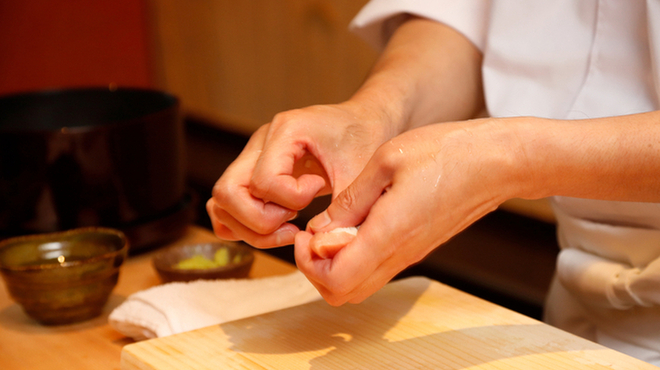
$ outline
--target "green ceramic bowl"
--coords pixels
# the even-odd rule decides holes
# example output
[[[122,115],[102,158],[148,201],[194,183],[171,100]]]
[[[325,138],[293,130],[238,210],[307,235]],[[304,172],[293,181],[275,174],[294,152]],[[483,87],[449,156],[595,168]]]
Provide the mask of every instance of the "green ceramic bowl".
[[[0,271],[11,297],[22,307],[26,314],[41,323],[47,325],[67,324],[86,320],[99,316],[118,280],[120,266],[127,256],[128,242],[124,234],[118,230],[94,227],[76,229],[62,232],[24,236],[7,239],[0,242]]]
[[[228,279],[245,278],[249,275],[254,259],[252,248],[243,243],[237,242],[222,241],[223,242],[195,244],[170,247],[159,252],[153,259],[153,265],[157,272],[163,282],[187,282],[202,279],[208,280],[219,279]],[[196,256],[203,257],[213,261],[216,253],[220,250],[225,250],[227,254],[229,262],[223,266],[208,268],[198,268],[182,269],[176,267],[180,262]]]

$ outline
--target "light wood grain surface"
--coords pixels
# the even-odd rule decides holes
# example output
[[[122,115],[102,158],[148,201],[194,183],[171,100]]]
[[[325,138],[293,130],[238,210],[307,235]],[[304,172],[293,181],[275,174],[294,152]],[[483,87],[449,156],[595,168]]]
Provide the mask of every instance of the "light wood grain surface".
[[[156,86],[180,96],[185,113],[199,117],[225,129],[250,134],[260,126],[270,121],[276,113],[315,104],[337,103],[348,98],[357,90],[375,61],[377,53],[348,30],[349,22],[368,0],[241,0],[205,0],[189,1],[149,0],[153,50],[152,55]]]
[[[0,289],[0,370],[26,369],[92,369],[96,370],[111,369],[120,369],[120,354],[123,346],[134,342],[112,329],[107,323],[108,314],[131,294],[156,285],[160,282],[150,263],[155,252],[151,252],[129,258],[121,268],[119,281],[101,316],[86,322],[69,325],[52,327],[42,326],[26,316],[18,305],[11,300],[3,283]],[[295,267],[261,252],[257,252],[254,265],[249,276],[258,277],[285,274],[294,271]],[[205,229],[190,225],[183,237],[171,244],[183,244],[216,241],[215,235]]]
[[[597,369],[640,370],[657,368],[649,364],[588,341],[428,279],[416,277],[397,281],[390,284],[361,304],[335,308],[321,301],[215,326],[129,345],[122,352],[122,370],[151,369],[157,370],[190,369],[386,369]]]

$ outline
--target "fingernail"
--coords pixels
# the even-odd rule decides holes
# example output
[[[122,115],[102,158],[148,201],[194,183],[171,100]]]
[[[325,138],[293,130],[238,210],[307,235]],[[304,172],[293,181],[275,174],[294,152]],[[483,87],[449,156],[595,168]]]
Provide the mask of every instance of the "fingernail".
[[[292,244],[294,239],[294,234],[292,231],[288,230],[283,230],[285,231],[276,232],[275,237],[276,235],[276,242],[277,246]]]
[[[326,210],[322,212],[310,220],[309,225],[310,229],[315,232],[320,229],[321,229],[330,224],[331,220]]]

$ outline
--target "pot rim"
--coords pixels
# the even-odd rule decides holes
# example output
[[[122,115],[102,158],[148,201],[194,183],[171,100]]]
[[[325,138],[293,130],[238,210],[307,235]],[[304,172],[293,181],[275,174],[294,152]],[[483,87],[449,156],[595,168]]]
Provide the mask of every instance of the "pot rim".
[[[162,108],[149,110],[137,115],[123,119],[106,120],[93,124],[77,126],[64,126],[55,128],[35,128],[28,125],[25,127],[17,127],[14,125],[7,127],[0,124],[0,134],[27,134],[48,135],[53,134],[57,135],[62,134],[81,134],[102,129],[110,129],[135,124],[141,124],[150,117],[177,112],[180,106],[180,99],[176,96],[168,92],[156,89],[135,87],[119,87],[112,85],[107,86],[70,87],[47,89],[0,95],[0,101],[16,99],[36,99],[54,97],[65,97],[68,95],[73,95],[89,93],[96,94],[100,93],[117,94],[127,94],[136,93],[146,96],[162,97],[167,102]]]

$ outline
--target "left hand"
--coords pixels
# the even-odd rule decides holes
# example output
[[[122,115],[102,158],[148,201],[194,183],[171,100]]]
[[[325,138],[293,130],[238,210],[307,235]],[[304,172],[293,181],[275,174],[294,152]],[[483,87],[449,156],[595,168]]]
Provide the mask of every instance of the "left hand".
[[[256,248],[269,248],[292,244],[298,228],[289,221],[316,196],[330,193],[337,194],[347,186],[359,173],[378,146],[390,137],[387,121],[379,112],[373,113],[358,104],[347,102],[338,105],[313,106],[281,113],[275,116],[272,122],[263,126],[253,134],[245,148],[218,180],[213,189],[213,196],[207,203],[207,208],[216,236],[226,240],[243,240]]]

